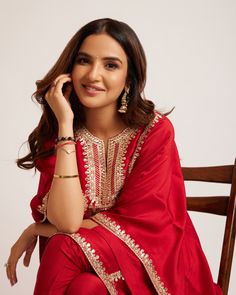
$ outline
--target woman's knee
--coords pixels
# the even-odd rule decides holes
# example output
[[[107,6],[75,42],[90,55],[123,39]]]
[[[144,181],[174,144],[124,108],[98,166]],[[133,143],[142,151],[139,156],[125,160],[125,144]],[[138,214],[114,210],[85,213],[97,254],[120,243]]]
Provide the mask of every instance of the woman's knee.
[[[69,247],[71,238],[69,236],[61,234],[57,234],[49,238],[48,243],[47,241],[46,249],[51,249],[58,250],[63,249]]]
[[[104,284],[99,277],[95,274],[89,272],[86,272],[79,274],[71,283],[67,291],[66,295],[78,295],[76,294],[85,295],[92,295],[97,294],[101,295],[105,295],[109,294]]]
[[[83,253],[81,249],[75,242],[72,238],[66,235],[62,234],[56,234],[49,239],[44,251],[42,259],[43,261],[44,256],[50,257],[54,259],[54,260],[58,257],[67,257],[67,259],[77,260],[76,259],[76,258],[82,255],[83,255]]]
[[[64,234],[56,234],[50,238],[46,247],[44,253],[42,257],[41,264],[47,264],[54,263],[55,267],[60,265],[63,266],[69,265],[75,267],[81,271],[90,271],[91,267],[84,253],[80,247],[71,237]]]
[[[80,254],[81,249],[75,245],[73,245],[73,240],[68,236],[60,234],[58,234],[53,236],[49,239],[42,256],[40,267],[45,267],[46,265],[50,265],[50,268],[56,267],[60,265],[67,264],[69,261],[73,263]],[[76,252],[76,258],[75,255],[75,251],[72,247],[77,247]]]

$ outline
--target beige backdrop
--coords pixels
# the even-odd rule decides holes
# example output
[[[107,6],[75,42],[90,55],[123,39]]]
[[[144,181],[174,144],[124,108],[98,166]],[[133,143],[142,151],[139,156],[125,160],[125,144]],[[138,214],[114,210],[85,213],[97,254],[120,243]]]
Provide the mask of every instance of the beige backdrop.
[[[123,0],[115,1],[107,0],[91,1],[69,0],[43,0],[39,1],[29,0],[0,0],[0,77],[1,85],[0,130],[1,142],[0,147],[1,199],[0,214],[1,218],[0,229],[1,233],[0,256],[0,293],[5,295],[16,294],[32,294],[38,263],[38,254],[34,254],[30,267],[26,270],[20,261],[18,269],[19,283],[11,289],[6,279],[3,265],[8,256],[10,246],[25,226],[32,222],[29,206],[30,200],[37,191],[38,175],[34,176],[34,171],[22,171],[16,168],[14,161],[18,154],[18,149],[39,120],[40,112],[37,106],[29,98],[34,91],[35,81],[43,76],[53,64],[69,39],[81,26],[93,19],[104,17],[116,18],[130,24],[138,34],[145,49],[148,62],[148,80],[146,90],[146,96],[153,99],[159,108],[167,110],[175,106],[175,110],[170,117],[175,127],[177,144],[179,149],[182,165],[229,164],[233,162],[236,155],[236,143],[235,134],[236,120],[235,115],[236,97],[236,0],[172,0],[165,1]],[[216,278],[224,223],[223,218],[192,215],[204,249],[215,279]],[[236,264],[234,260],[229,295],[236,294]],[[228,187],[218,186],[220,193],[228,192]],[[190,186],[196,192],[202,191],[202,187]]]

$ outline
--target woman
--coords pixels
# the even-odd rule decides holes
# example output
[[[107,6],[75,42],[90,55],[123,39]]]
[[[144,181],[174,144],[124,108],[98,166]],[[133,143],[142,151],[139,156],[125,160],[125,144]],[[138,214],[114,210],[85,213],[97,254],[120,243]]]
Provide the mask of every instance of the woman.
[[[154,104],[142,97],[146,76],[146,59],[141,45],[134,31],[127,24],[111,19],[100,19],[89,23],[79,30],[67,45],[57,62],[45,77],[37,83],[36,99],[42,105],[43,113],[39,124],[29,137],[30,153],[25,157],[18,160],[18,166],[27,169],[35,167],[41,172],[38,192],[31,202],[32,213],[35,222],[28,227],[13,246],[7,265],[7,275],[12,285],[16,283],[16,265],[19,258],[24,254],[24,264],[28,265],[39,235],[41,260],[34,292],[35,295],[60,294],[157,294],[161,295],[206,294],[222,294],[220,288],[213,283],[210,271],[196,233],[187,213],[184,187],[178,154],[175,144],[173,127],[168,119],[154,110]]]

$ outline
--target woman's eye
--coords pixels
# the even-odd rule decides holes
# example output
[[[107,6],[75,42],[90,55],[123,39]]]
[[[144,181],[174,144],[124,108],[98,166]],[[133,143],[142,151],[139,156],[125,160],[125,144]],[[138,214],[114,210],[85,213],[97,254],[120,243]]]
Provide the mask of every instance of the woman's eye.
[[[88,59],[83,57],[79,57],[77,60],[77,63],[83,65],[88,63],[90,61]]]
[[[108,63],[107,65],[106,63],[106,68],[110,70],[113,70],[118,68],[118,65],[114,63]]]

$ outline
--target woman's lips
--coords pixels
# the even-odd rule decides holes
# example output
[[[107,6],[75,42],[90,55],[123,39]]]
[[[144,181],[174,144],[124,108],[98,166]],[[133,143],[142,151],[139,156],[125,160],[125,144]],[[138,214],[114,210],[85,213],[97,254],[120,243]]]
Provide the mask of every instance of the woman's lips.
[[[93,96],[94,96],[100,93],[105,91],[104,89],[96,85],[90,84],[82,84],[83,88],[88,95]]]

